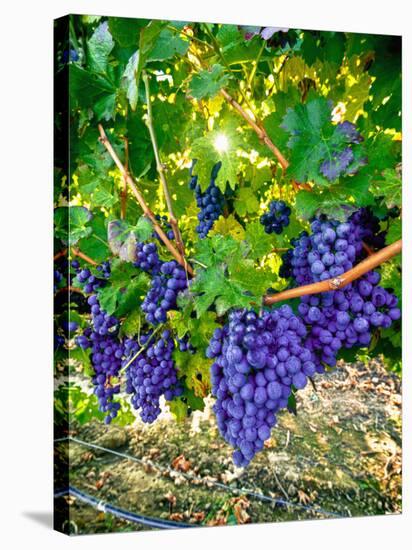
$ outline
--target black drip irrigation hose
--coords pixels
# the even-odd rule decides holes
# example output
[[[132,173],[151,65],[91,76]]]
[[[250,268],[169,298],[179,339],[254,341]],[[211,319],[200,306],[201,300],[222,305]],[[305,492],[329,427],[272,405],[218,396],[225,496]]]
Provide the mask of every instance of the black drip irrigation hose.
[[[56,443],[70,441],[93,449],[105,452],[142,465],[150,465],[161,471],[165,470],[171,473],[177,473],[188,480],[200,482],[207,486],[213,486],[226,491],[238,494],[250,496],[264,502],[267,502],[278,506],[285,507],[289,506],[295,508],[320,514],[333,518],[340,518],[347,517],[335,512],[327,511],[320,507],[316,507],[299,503],[292,502],[284,499],[271,497],[248,489],[244,489],[228,486],[223,483],[202,478],[202,477],[182,472],[178,472],[170,467],[164,466],[157,464],[152,461],[146,461],[121,452],[105,448],[99,445],[81,440],[71,436],[69,436],[53,440]],[[182,525],[180,522],[176,525]],[[190,527],[193,525],[187,525]]]
[[[105,513],[109,513],[119,518],[132,522],[154,528],[163,529],[188,528],[196,527],[199,525],[196,525],[150,517],[128,511],[98,499],[70,485],[69,488],[56,491],[54,494],[54,498],[58,498],[69,495],[75,497],[79,500]]]

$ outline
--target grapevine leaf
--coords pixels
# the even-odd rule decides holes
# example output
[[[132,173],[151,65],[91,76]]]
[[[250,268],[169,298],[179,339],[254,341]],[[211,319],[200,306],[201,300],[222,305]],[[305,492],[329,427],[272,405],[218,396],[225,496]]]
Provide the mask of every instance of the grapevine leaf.
[[[209,233],[210,236],[217,235],[217,234],[224,235],[230,235],[236,240],[240,241],[244,239],[245,232],[242,226],[235,218],[232,214],[225,218],[224,216],[220,216],[218,220],[214,224],[213,229]]]
[[[183,56],[186,52],[189,46],[189,41],[185,39],[173,32],[167,29],[161,30],[161,32],[153,48],[147,58],[147,62],[156,61],[163,61],[169,59],[177,54]]]
[[[189,93],[196,99],[202,99],[206,97],[214,97],[220,90],[226,86],[230,78],[224,71],[224,68],[218,64],[214,64],[210,70],[202,70],[191,78]]]
[[[257,212],[259,208],[259,202],[256,197],[256,195],[251,188],[247,187],[242,187],[238,192],[234,205],[235,209],[239,216],[244,217],[247,213],[251,214]]]
[[[149,23],[149,21],[144,19],[139,19],[116,17],[109,17],[109,30],[114,40],[122,47],[137,47],[141,28]]]
[[[297,216],[305,220],[309,220],[315,213],[319,205],[319,197],[316,193],[303,190],[300,190],[296,196],[296,212]]]
[[[114,47],[114,42],[109,30],[109,26],[107,20],[98,26],[91,37],[88,42],[89,60],[89,67],[93,72],[105,74],[107,69],[109,55]]]
[[[259,221],[255,221],[246,225],[245,237],[248,245],[248,257],[256,260],[261,258],[267,254],[272,250],[273,246],[273,241],[272,237],[267,234],[264,230],[262,225]]]
[[[289,108],[283,120],[282,127],[288,131],[290,135],[288,146],[291,150],[290,159],[289,174],[299,182],[311,181],[324,186],[335,180],[341,175],[354,173],[367,162],[363,152],[363,148],[360,144],[361,138],[351,123],[347,122],[334,126],[331,121],[332,104],[323,98],[317,98],[304,105],[297,105],[293,110]],[[346,131],[349,126],[351,132]]]
[[[402,238],[402,223],[400,219],[399,218],[392,221],[389,228],[386,236],[386,240],[387,244],[390,244]]]
[[[378,196],[382,196],[382,202],[389,208],[396,206],[401,206],[402,198],[402,189],[401,178],[395,169],[387,168],[382,173],[381,177],[377,176],[372,185],[373,192]]]
[[[137,50],[130,58],[126,66],[125,70],[123,74],[121,83],[122,87],[126,92],[127,99],[128,99],[132,110],[135,111],[137,106],[138,98],[137,74],[139,62],[139,53]]]

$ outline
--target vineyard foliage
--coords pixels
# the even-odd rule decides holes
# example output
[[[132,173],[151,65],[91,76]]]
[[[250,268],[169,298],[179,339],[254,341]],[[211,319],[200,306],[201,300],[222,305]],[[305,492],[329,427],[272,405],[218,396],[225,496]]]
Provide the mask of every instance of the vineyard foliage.
[[[211,366],[219,350],[208,348],[229,318],[247,319],[240,309],[250,309],[245,327],[261,309],[263,296],[297,285],[285,266],[284,255],[315,219],[330,220],[335,230],[361,209],[375,216],[373,252],[401,238],[401,41],[399,37],[334,32],[91,16],[72,16],[56,22],[55,65],[56,91],[55,211],[55,353],[57,374],[76,374],[83,382],[60,383],[56,395],[57,420],[69,412],[82,423],[93,417],[125,424],[133,421],[132,405],[148,403],[152,386],[142,394],[145,369],[154,368],[155,384],[178,420],[202,407],[214,384]],[[336,356],[349,361],[382,355],[387,367],[401,373],[401,322],[395,311],[390,322],[372,325],[370,341],[365,337],[353,347],[342,347]],[[178,250],[162,181],[166,180],[188,263],[194,270],[194,278],[178,263],[156,233],[102,139],[99,125],[173,246]],[[401,299],[401,262],[399,254],[379,267],[380,285]],[[299,317],[300,299],[291,299],[279,318]],[[303,382],[298,375],[291,384],[288,408],[294,410],[294,394]],[[272,312],[286,305],[281,302],[271,307],[264,323],[279,322]],[[97,348],[110,357],[110,374],[96,355]],[[238,462],[252,454],[245,442]],[[146,420],[151,421],[158,412],[152,407],[146,410]],[[268,142],[275,145],[287,163],[281,163]],[[112,405],[102,413],[98,408],[105,398]],[[311,320],[303,315],[295,321],[309,327]],[[271,395],[276,400],[278,382],[272,382]],[[332,363],[322,362],[323,368],[334,368]],[[255,430],[267,436],[261,424]],[[100,332],[90,332],[97,322]],[[316,373],[308,367],[308,377]]]

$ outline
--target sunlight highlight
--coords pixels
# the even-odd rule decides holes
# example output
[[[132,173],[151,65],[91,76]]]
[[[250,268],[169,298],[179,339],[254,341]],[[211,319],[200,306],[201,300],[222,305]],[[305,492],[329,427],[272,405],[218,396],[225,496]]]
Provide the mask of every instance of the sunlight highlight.
[[[227,137],[223,134],[219,134],[214,141],[214,146],[217,151],[221,153],[226,152],[228,151],[229,147],[229,142]]]

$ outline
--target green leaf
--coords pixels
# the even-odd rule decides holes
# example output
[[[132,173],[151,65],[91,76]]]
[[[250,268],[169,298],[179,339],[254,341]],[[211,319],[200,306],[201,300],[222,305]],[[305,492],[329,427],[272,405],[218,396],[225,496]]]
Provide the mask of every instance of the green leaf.
[[[273,247],[273,238],[264,231],[264,227],[262,225],[259,221],[253,221],[246,225],[245,238],[249,248],[248,257],[255,260],[261,259],[271,251]]]
[[[189,46],[189,41],[168,29],[161,30],[161,32],[147,58],[147,62],[158,61],[164,61],[171,58],[177,54],[178,55],[183,56],[186,52]]]
[[[331,181],[324,177],[320,171],[321,165],[334,159],[336,155],[350,148],[355,159],[341,171],[345,173],[354,173],[364,164],[363,145],[350,143],[338,127],[332,124],[331,117],[332,104],[324,98],[317,98],[304,105],[298,105],[293,109],[288,109],[281,126],[286,129],[290,135],[288,146],[291,150],[289,157],[290,164],[287,172],[298,182],[312,181],[320,185],[329,186]]]
[[[318,195],[313,192],[302,190],[296,195],[296,203],[295,207],[297,216],[305,220],[309,220],[316,212],[316,211],[319,206],[319,199]]]
[[[381,176],[377,176],[373,179],[372,188],[375,195],[382,197],[382,202],[389,208],[396,207],[394,206],[400,207],[402,203],[402,183],[398,171],[392,168],[388,168],[383,171]]]
[[[176,349],[173,355],[179,378],[186,377],[185,383],[187,387],[193,391],[196,397],[204,397],[210,392],[210,367],[213,361],[206,358],[199,354],[192,354],[188,352],[182,352]]]
[[[134,112],[137,106],[138,98],[137,75],[138,68],[139,62],[139,53],[137,50],[130,58],[126,66],[125,70],[123,74],[121,83],[122,87],[126,92],[126,96],[129,101],[131,107]]]
[[[95,192],[93,192],[92,199],[92,203],[93,207],[98,206],[109,208],[118,202],[118,197],[114,195],[103,187],[99,187]]]
[[[101,307],[107,314],[111,315],[115,312],[118,300],[119,293],[119,289],[113,286],[107,286],[99,290],[99,302]]]
[[[141,73],[147,62],[150,54],[153,50],[156,44],[156,42],[162,30],[166,24],[165,22],[158,20],[151,20],[148,25],[141,30],[139,44],[139,54],[136,73],[136,88],[138,88],[140,79]]]
[[[196,99],[202,99],[206,97],[214,97],[220,90],[226,86],[230,78],[225,72],[223,67],[218,64],[214,64],[212,68],[208,70],[202,70],[197,74],[196,74],[191,78],[189,93]]]
[[[136,336],[139,332],[142,322],[140,312],[138,309],[134,309],[122,322],[120,331],[120,335],[125,335],[130,338]]]
[[[391,223],[386,236],[386,240],[387,244],[390,244],[402,238],[402,224],[401,220],[398,218],[396,219],[391,221]]]
[[[243,218],[247,213],[252,214],[259,210],[259,202],[254,191],[249,187],[241,187],[238,191],[234,205],[236,212]]]
[[[209,232],[209,236],[218,235],[216,234],[225,235],[230,235],[235,239],[239,241],[244,240],[245,232],[242,226],[235,218],[233,214],[232,214],[227,217],[221,216],[216,221],[213,226],[213,229]]]
[[[69,64],[69,87],[72,104],[78,104],[83,107],[87,107],[91,106],[103,96],[112,96],[116,91],[115,87],[105,78],[94,73],[88,71],[74,64]]]
[[[150,20],[142,19],[115,17],[109,17],[109,29],[115,41],[122,47],[138,47],[141,28],[149,23]]]
[[[114,47],[114,42],[109,30],[109,26],[107,20],[98,26],[91,37],[88,42],[89,66],[93,72],[105,74],[107,69],[109,55]]]

